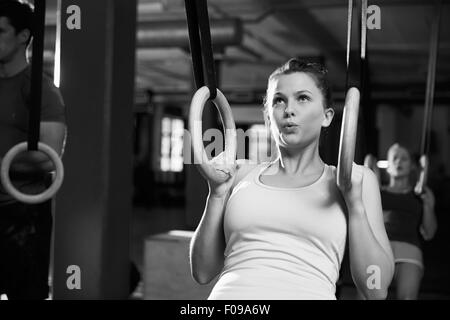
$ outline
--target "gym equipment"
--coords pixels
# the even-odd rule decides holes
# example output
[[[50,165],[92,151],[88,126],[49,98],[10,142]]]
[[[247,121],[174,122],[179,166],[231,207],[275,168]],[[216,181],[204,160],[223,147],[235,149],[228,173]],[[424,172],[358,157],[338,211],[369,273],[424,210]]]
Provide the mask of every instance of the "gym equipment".
[[[351,187],[351,177],[355,151],[359,111],[360,97],[359,89],[352,87],[347,90],[343,114],[343,118],[341,128],[337,170],[337,185],[345,190],[349,190]],[[365,59],[366,52],[367,14],[367,0],[363,0],[361,6],[361,60]],[[346,77],[346,87],[348,87],[348,79],[350,60],[351,29],[352,21],[353,1],[349,0],[348,5],[347,51],[346,54],[346,64],[347,68]]]
[[[226,181],[229,178],[227,174],[214,168],[210,163],[205,151],[202,138],[202,114],[205,104],[208,100],[212,101],[219,111],[224,128],[225,134],[225,163],[230,164],[235,163],[237,143],[235,123],[233,117],[231,109],[225,97],[216,86],[216,79],[209,24],[207,5],[206,0],[185,0],[186,11],[188,24],[190,45],[196,87],[198,89],[193,98],[190,106],[189,121],[189,130],[192,136],[192,146],[194,157],[194,163],[198,165],[198,170],[210,180],[219,183]],[[206,73],[206,83],[204,78]]]
[[[28,132],[28,141],[20,143],[9,150],[4,157],[1,164],[0,174],[1,182],[5,190],[13,197],[21,202],[31,204],[41,203],[53,197],[62,185],[64,174],[64,170],[62,162],[58,154],[50,147],[39,141],[40,133],[40,125],[41,111],[43,58],[44,40],[46,2],[46,0],[35,1],[34,20],[34,31],[32,52],[31,91],[30,98],[33,103],[30,109]],[[34,195],[29,195],[21,192],[12,184],[9,174],[9,170],[13,160],[18,154],[27,151],[40,151],[46,154],[55,165],[55,176],[50,187],[41,193]]]

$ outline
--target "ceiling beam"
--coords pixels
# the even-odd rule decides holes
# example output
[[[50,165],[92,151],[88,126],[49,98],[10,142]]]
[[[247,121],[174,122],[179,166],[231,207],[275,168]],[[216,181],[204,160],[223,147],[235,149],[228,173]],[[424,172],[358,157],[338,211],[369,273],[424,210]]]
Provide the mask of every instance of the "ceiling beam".
[[[274,11],[273,16],[275,18],[291,32],[293,41],[295,41],[296,35],[297,33],[299,38],[305,35],[309,38],[310,42],[326,57],[328,61],[333,63],[339,70],[335,70],[345,76],[346,68],[346,60],[344,55],[339,52],[346,52],[345,43],[340,43],[328,29],[318,21],[314,15],[308,10],[296,11],[294,12],[285,10],[287,11]],[[351,61],[359,61],[359,55],[352,51],[350,58]],[[355,79],[356,75],[355,72],[351,71],[350,77]],[[269,0],[264,0],[263,3],[268,5],[273,2]],[[343,16],[344,21],[346,21],[347,16]],[[357,16],[356,11],[353,17]],[[354,35],[359,33],[353,32]]]
[[[349,0],[321,0],[285,1],[276,0],[261,2],[252,2],[237,0],[228,0],[226,1],[211,1],[212,4],[219,5],[224,10],[231,14],[246,15],[254,15],[258,17],[264,16],[267,12],[280,11],[294,11],[314,9],[314,10],[321,9],[346,8]],[[382,7],[403,7],[408,8],[420,6],[423,7],[434,6],[434,2],[429,0],[377,0],[376,3],[369,3]],[[443,5],[450,5],[450,0],[443,0]]]

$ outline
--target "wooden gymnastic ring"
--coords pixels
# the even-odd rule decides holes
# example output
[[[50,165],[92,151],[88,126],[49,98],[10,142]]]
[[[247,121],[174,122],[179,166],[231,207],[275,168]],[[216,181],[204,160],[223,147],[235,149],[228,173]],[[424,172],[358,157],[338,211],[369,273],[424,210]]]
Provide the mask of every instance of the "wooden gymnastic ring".
[[[35,204],[44,202],[54,196],[62,185],[64,174],[64,169],[60,156],[50,147],[43,143],[38,142],[38,150],[46,154],[51,159],[55,166],[55,177],[50,187],[40,194],[31,195],[25,194],[16,189],[12,183],[9,176],[9,172],[12,161],[19,153],[24,152],[28,150],[28,142],[23,142],[16,145],[7,152],[2,161],[0,172],[2,185],[7,192],[18,201],[29,204]]]
[[[345,190],[349,190],[351,187],[351,177],[355,151],[357,132],[358,118],[360,98],[360,93],[358,89],[354,87],[348,89],[346,96],[341,128],[339,149],[337,173],[337,183],[339,187]]]
[[[228,175],[217,170],[211,165],[203,145],[202,120],[202,115],[205,104],[208,100],[210,94],[209,87],[203,86],[197,90],[192,99],[190,107],[189,120],[189,128],[191,135],[192,146],[195,164],[199,164],[198,169],[211,181],[218,183],[223,183],[228,179]],[[235,163],[237,143],[235,123],[233,117],[231,109],[224,95],[217,88],[217,96],[212,101],[217,108],[220,114],[225,133],[225,147],[224,154],[226,163],[230,164]]]
[[[377,159],[374,155],[370,154],[367,154],[364,159],[364,166],[372,170],[376,176],[379,183],[380,185],[381,183],[381,176],[380,171],[377,164]]]
[[[374,166],[376,166],[377,160],[375,156],[371,154],[367,154],[364,159],[364,166],[373,170]]]
[[[416,195],[420,195],[424,193],[425,187],[427,184],[429,165],[429,161],[427,155],[423,154],[422,156],[421,154],[420,161],[419,159],[421,169],[420,171],[418,180],[415,186],[414,191]]]

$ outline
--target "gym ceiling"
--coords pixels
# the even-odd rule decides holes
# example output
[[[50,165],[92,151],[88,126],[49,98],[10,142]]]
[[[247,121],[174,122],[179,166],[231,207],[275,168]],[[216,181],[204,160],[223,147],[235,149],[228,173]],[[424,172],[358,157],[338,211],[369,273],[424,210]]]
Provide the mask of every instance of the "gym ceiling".
[[[338,97],[343,97],[344,92],[346,64],[347,0],[207,0],[213,36],[213,43],[220,66],[219,87],[230,96],[231,101],[257,103],[265,89],[267,77],[274,68],[293,56],[310,57],[323,59],[328,67],[332,82]],[[367,53],[373,98],[381,101],[410,101],[421,105],[424,101],[427,73],[430,32],[434,0],[373,0],[368,3],[380,7],[380,29],[368,30]],[[136,62],[136,95],[141,98],[149,90],[160,95],[189,97],[192,93],[192,75],[189,51],[185,43],[177,40],[179,29],[186,21],[184,0],[138,0],[138,14]],[[448,104],[450,98],[450,0],[443,0],[440,37],[436,76],[436,88],[435,101]],[[214,46],[214,28],[216,20],[222,21],[236,18],[243,31],[239,43],[225,46]],[[353,24],[352,59],[358,64],[359,38],[358,10],[355,4]],[[47,27],[55,25],[55,0],[48,0]],[[45,55],[47,61],[51,61],[52,53],[48,50]]]

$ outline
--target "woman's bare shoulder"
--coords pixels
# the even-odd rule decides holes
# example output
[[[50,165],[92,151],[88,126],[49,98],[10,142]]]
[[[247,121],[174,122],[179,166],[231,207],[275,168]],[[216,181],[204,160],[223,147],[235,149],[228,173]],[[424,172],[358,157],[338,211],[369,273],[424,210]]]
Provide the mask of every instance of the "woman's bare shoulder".
[[[258,167],[265,164],[266,163],[257,163],[254,161],[246,159],[238,159],[237,162],[238,168],[236,172],[236,175],[235,180],[233,184],[233,188],[235,186],[245,177],[253,170]]]

